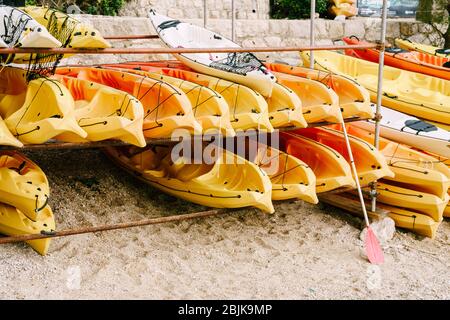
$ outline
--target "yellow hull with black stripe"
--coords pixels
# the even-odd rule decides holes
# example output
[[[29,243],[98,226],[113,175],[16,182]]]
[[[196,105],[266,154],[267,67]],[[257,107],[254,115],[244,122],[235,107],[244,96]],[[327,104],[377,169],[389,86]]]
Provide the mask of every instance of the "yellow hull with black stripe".
[[[252,206],[272,214],[274,210],[271,199],[272,186],[269,177],[256,165],[225,150],[219,149],[223,152],[212,165],[204,162],[198,164],[188,163],[187,159],[179,158],[174,162],[171,155],[172,151],[169,147],[158,147],[146,150],[140,150],[132,147],[114,148],[105,148],[105,153],[120,167],[152,186],[176,197],[202,205],[219,208],[238,208]]]
[[[450,124],[450,81],[423,74],[408,71],[387,66],[384,69],[382,101],[383,106],[387,107],[428,120],[441,122],[445,124]],[[347,77],[358,82],[366,88],[370,93],[372,102],[376,102],[377,97],[378,69],[378,64],[330,51],[319,51],[314,55],[315,61],[314,68],[331,72]],[[305,65],[309,66],[309,52],[303,52],[302,55]]]
[[[13,207],[0,202],[0,233],[9,236],[14,236],[34,234],[40,234],[44,232],[50,233],[55,231],[55,220],[51,208],[47,205],[43,210],[38,220],[34,221],[30,219],[19,210]],[[51,241],[50,237],[45,239],[42,239],[26,241],[35,251],[42,255],[46,255],[48,251]]]
[[[314,173],[308,165],[299,159],[282,151],[265,145],[259,144],[255,158],[251,161],[258,165],[270,178],[272,185],[272,200],[276,200],[299,199],[314,204],[318,203],[318,199],[316,193],[316,178]]]
[[[355,182],[352,176],[350,167],[344,157],[333,149],[325,145],[311,139],[288,132],[282,132],[280,135],[281,148],[288,154],[293,156],[301,160],[308,165],[316,176],[316,193],[331,191],[340,188],[348,187],[355,188]]]
[[[443,199],[431,194],[426,193],[409,189],[399,184],[393,184],[393,182],[385,181],[379,181],[377,189],[378,194],[377,199],[382,203],[394,206],[413,210],[430,217],[435,221],[441,221],[442,219],[444,210],[449,200],[449,196],[447,196]]]

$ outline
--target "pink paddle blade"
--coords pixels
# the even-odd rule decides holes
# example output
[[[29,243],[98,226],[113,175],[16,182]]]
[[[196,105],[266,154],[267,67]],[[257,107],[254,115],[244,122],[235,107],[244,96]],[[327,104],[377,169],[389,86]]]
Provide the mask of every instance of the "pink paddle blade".
[[[369,261],[373,264],[380,264],[384,263],[384,256],[381,247],[377,238],[375,234],[371,228],[367,226],[367,231],[365,239],[365,243],[366,253]]]

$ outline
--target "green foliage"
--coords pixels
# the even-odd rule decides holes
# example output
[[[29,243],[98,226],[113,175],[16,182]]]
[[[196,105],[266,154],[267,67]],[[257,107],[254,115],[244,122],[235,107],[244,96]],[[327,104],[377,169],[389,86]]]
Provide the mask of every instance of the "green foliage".
[[[52,0],[26,0],[25,3],[27,5],[43,5],[60,10],[61,11],[65,11],[68,6],[72,4],[75,4],[79,6],[83,13],[114,16],[117,15],[120,10],[124,4],[126,0],[74,0],[70,1]]]
[[[76,1],[81,3],[79,5],[82,10],[90,14],[96,14],[114,16],[118,14],[118,12],[122,7],[125,1],[123,0],[98,0],[94,1]]]
[[[444,48],[450,48],[450,0],[419,0],[418,11],[417,9],[416,18],[418,20],[424,22],[430,25],[436,33],[438,33],[444,40]],[[446,26],[446,30],[444,33],[442,30],[442,26]]]
[[[310,10],[311,0],[270,0],[271,10],[271,17],[275,19],[282,19],[286,18],[291,19],[304,19],[310,17]],[[316,12],[320,14],[321,18],[327,15],[328,0],[316,0]]]
[[[447,7],[449,3],[448,0],[420,0],[419,3],[416,15],[417,20],[428,23],[437,23],[435,24],[445,23],[448,21],[447,12],[446,14]]]

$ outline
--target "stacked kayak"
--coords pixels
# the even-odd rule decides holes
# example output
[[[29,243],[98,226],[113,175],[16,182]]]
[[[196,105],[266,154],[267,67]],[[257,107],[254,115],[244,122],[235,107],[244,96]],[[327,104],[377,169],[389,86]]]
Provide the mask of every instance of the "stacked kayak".
[[[155,138],[156,137],[169,138],[175,129],[185,129],[194,134],[200,134],[203,128],[196,120],[188,98],[184,93],[170,84],[161,80],[117,70],[83,67],[57,68],[57,74],[94,82],[123,91],[139,99],[143,107],[143,132],[145,137]],[[197,94],[196,98],[201,101],[205,101],[205,104],[212,104],[205,99],[214,100],[209,96],[202,99]]]
[[[165,146],[156,146],[149,149],[137,149],[133,147],[106,148],[105,153],[119,166],[145,182],[171,195],[196,203],[207,206],[219,208],[229,208],[253,206],[269,213],[275,212],[270,198],[272,189],[270,178],[256,165],[224,149],[217,149],[216,160],[212,163],[203,162],[194,164],[192,159],[181,156],[174,160],[172,156],[173,152],[172,148]]]
[[[382,102],[384,106],[422,118],[447,124],[450,123],[450,82],[442,79],[386,66],[384,70]],[[329,51],[319,51],[315,56],[315,67],[319,69],[336,73],[354,80],[358,82],[370,91],[372,101],[376,103],[377,81],[378,64]],[[303,51],[302,56],[306,65],[309,65],[309,53]]]
[[[450,80],[450,69],[444,65],[450,64],[450,58],[446,58],[417,51],[407,51],[397,48],[387,48],[385,54],[385,65],[437,77],[448,80]],[[376,49],[364,49],[360,50],[350,49],[346,49],[345,52],[347,55],[373,62],[378,63],[380,51]],[[364,41],[359,41],[356,37],[342,39],[349,45],[368,44]]]
[[[51,79],[41,78],[26,82],[26,70],[9,67],[5,67],[0,70],[0,114],[11,133],[23,143],[37,144],[42,143],[64,132],[71,132],[81,137],[85,137],[86,133],[77,123],[75,119],[74,106],[74,101],[69,91],[59,82]],[[47,107],[42,108],[43,104]]]
[[[422,53],[433,55],[440,57],[446,58],[450,57],[450,49],[444,49],[436,47],[430,45],[415,43],[408,40],[399,39],[395,39],[395,45],[400,48],[405,50],[421,52]]]
[[[358,174],[358,177],[353,177],[354,179],[358,178],[362,186],[368,185],[372,182],[382,178],[383,177],[393,177],[394,173],[389,169],[385,159],[381,153],[370,144],[356,137],[350,135],[349,140]],[[321,143],[333,149],[345,158],[348,163],[350,163],[350,159],[344,137],[343,132],[329,128],[324,127],[322,128],[312,128],[297,130],[293,131],[293,134],[300,135]]]
[[[280,135],[280,144],[282,150],[307,164],[312,170],[316,177],[316,192],[320,193],[342,188],[348,187],[355,188],[355,183],[352,177],[350,166],[343,156],[331,148],[323,144],[303,136],[298,135],[288,132],[282,132]]]
[[[426,236],[434,237],[436,229],[439,224],[442,220],[443,214],[449,201],[448,190],[450,183],[450,171],[442,161],[434,157],[401,144],[393,142],[384,138],[380,138],[380,151],[384,156],[388,162],[388,166],[396,175],[392,177],[385,176],[382,180],[378,182],[378,195],[377,199],[384,205],[389,206],[389,210],[403,217],[402,224],[406,223],[404,214],[409,211],[409,218],[406,218],[410,223],[409,229],[416,231],[415,226],[418,226],[412,219],[419,217],[423,223],[418,232]],[[374,139],[373,133],[364,130],[352,125],[347,125],[347,130],[349,134],[360,138],[371,144]],[[334,128],[340,129],[338,125]]]
[[[185,87],[184,92],[192,96],[195,89],[186,87],[186,83],[194,83],[198,86],[204,86],[214,91],[225,99],[229,107],[232,126],[236,130],[256,129],[272,131],[272,128],[296,127],[301,128],[309,124],[325,122],[336,123],[342,122],[342,116],[349,118],[359,117],[364,118],[372,117],[372,111],[370,107],[370,97],[368,92],[365,88],[353,81],[341,76],[324,72],[278,64],[265,64],[277,77],[277,83],[273,84],[272,95],[265,99],[251,88],[212,76],[196,72],[176,61],[156,61],[154,62],[133,62],[122,64],[103,65],[104,68],[111,68],[145,76],[170,83],[181,88]],[[200,101],[196,96],[194,101]],[[267,125],[269,120],[271,126]]]
[[[390,140],[409,145],[413,147],[439,155],[443,157],[450,158],[450,132],[440,128],[433,124],[394,110],[381,106],[382,119],[380,121],[380,135]],[[375,132],[375,122],[372,120],[354,122],[354,126],[356,126],[371,132]],[[375,111],[375,105],[372,105],[373,110]]]
[[[63,47],[74,48],[95,48],[99,49],[112,47],[105,39],[104,39],[99,31],[92,27],[75,19],[67,14],[57,10],[45,7],[33,6],[27,6],[20,9],[24,12],[41,24],[41,25],[46,26],[53,36],[61,41]]]
[[[258,155],[253,161],[266,172],[270,179],[272,184],[272,199],[276,200],[299,199],[314,204],[318,203],[318,199],[316,195],[316,178],[314,173],[308,165],[299,159],[281,151],[273,148],[267,147],[267,149],[262,151],[258,148]]]
[[[319,202],[316,193],[316,178],[314,173],[308,165],[299,159],[273,147],[269,146],[254,139],[247,137],[245,140],[245,158],[255,164],[267,174],[270,179],[272,186],[272,200],[281,200],[296,199],[315,204]],[[239,142],[235,138],[232,145],[235,148]],[[226,148],[230,148],[230,143],[227,141]],[[235,150],[228,150],[233,152]]]
[[[245,85],[257,91],[264,96],[269,97],[272,93],[273,86],[276,80],[274,75],[267,70],[261,61],[256,58],[252,53],[183,53],[181,54],[174,54],[175,57],[191,68],[199,72],[207,74]],[[198,26],[183,22],[158,14],[154,10],[149,10],[149,17],[154,27],[160,38],[168,47],[175,48],[201,48],[205,47],[214,48],[238,48],[239,46],[233,42],[213,32]]]
[[[162,68],[148,64],[141,67],[141,69],[151,72],[172,76],[186,81],[190,81],[207,87],[222,95],[228,104],[230,111],[231,121],[235,129],[267,129],[271,131],[271,127],[279,128],[289,126],[306,127],[306,123],[302,113],[302,102],[296,94],[287,88],[279,84],[274,83],[271,96],[265,98],[266,103],[263,102],[264,98],[258,93],[251,88],[218,78],[186,70],[170,68]],[[261,120],[269,117],[270,125]]]
[[[297,94],[303,105],[303,114],[307,123],[324,122],[331,122],[335,123],[342,121],[342,116],[339,107],[339,102],[337,94],[332,89],[328,88],[323,84],[319,82],[304,78],[301,78],[286,74],[276,73],[277,78],[279,83],[287,87]]]
[[[0,48],[14,47],[31,48],[53,48],[62,46],[60,41],[59,41],[50,34],[46,28],[41,25],[34,19],[23,11],[13,7],[0,5],[0,19],[3,23],[0,23]],[[29,54],[23,55],[10,55],[4,60],[0,57],[0,61],[4,63],[17,62],[21,61],[21,57],[29,57]]]
[[[94,141],[98,141],[110,139],[117,139],[137,146],[144,147],[146,143],[143,133],[143,107],[139,100],[127,93],[107,86],[81,79],[64,76],[56,76],[71,93],[75,103],[75,116],[79,126],[85,130],[87,134],[86,138],[81,138],[80,136],[68,133],[63,133],[58,136],[58,140],[73,142]]]
[[[321,83],[330,88],[338,95],[340,109],[344,118],[360,117],[361,118],[372,118],[373,114],[370,105],[370,96],[368,91],[358,83],[342,76],[328,72],[301,67],[286,65],[288,64],[266,63],[264,64],[270,71],[294,76],[321,82]],[[310,108],[310,111],[306,110],[305,101],[308,101],[310,88],[309,86],[303,91],[299,92],[303,105],[304,114],[306,119],[311,119],[307,122],[314,122],[314,117],[311,115],[315,112],[314,108]],[[322,121],[328,117],[337,114],[332,104],[325,113],[329,113],[318,120]],[[340,116],[334,116],[336,119]]]
[[[242,130],[255,129],[273,131],[273,127],[269,119],[269,108],[267,103],[263,97],[254,90],[242,85],[222,79],[188,70],[167,68],[155,67],[150,65],[136,66],[135,64],[129,65],[120,64],[110,66],[116,68],[124,68],[131,72],[168,82],[173,85],[178,87],[191,96],[198,90],[203,92],[212,90],[219,100],[224,100],[227,104],[231,124],[235,130]],[[194,110],[198,109],[199,102],[196,99],[191,106]],[[299,103],[297,100],[293,103]],[[193,98],[198,98],[198,95]]]
[[[46,176],[38,166],[30,160],[17,152],[0,151],[0,233],[10,236],[28,234],[39,234],[43,232],[53,232],[55,229],[55,223],[52,211],[48,204],[49,192],[49,186]],[[51,239],[41,239],[26,242],[39,253],[43,255],[47,253]]]

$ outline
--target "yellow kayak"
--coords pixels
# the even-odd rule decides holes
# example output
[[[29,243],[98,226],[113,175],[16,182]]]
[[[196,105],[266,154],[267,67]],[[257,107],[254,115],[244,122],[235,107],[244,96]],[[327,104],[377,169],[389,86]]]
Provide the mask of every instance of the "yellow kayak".
[[[137,64],[112,65],[112,67],[132,69],[130,72],[139,72],[139,70],[146,72],[144,74],[150,77],[159,77],[160,80],[164,75],[164,81],[168,81],[173,85],[181,88],[186,87],[185,82],[193,83],[203,91],[207,88],[215,92],[215,95],[225,100],[229,111],[231,124],[235,130],[239,130],[258,129],[273,132],[273,127],[269,121],[268,106],[263,96],[251,89],[242,85],[222,79],[192,71],[155,66],[151,63],[135,65]],[[184,90],[192,90],[189,87]],[[179,80],[174,82],[174,78]]]
[[[228,151],[221,149],[221,156],[217,156],[216,161],[209,164],[204,161],[199,164],[193,164],[191,159],[179,158],[173,163],[172,159],[172,148],[162,146],[144,150],[131,147],[105,148],[106,154],[120,167],[147,183],[171,195],[205,206],[220,208],[236,208],[252,206],[272,214],[274,210],[271,200],[271,183],[269,177],[256,165]]]
[[[117,70],[83,67],[65,67],[56,69],[57,74],[64,75],[98,83],[120,90],[124,91],[138,98],[144,108],[144,112],[143,129],[145,137],[156,138],[169,138],[175,129],[184,129],[193,134],[201,134],[202,130],[201,126],[194,117],[190,102],[183,92],[169,84],[165,82],[147,77]]]
[[[406,146],[389,140],[384,138],[380,137],[379,142],[379,149],[385,158],[389,167],[394,173],[395,177],[383,177],[387,180],[393,181],[404,184],[407,188],[432,194],[442,199],[447,196],[447,191],[450,186],[450,169],[443,163],[439,160],[429,155]],[[359,128],[354,125],[346,125],[348,134],[355,136],[371,144],[374,144],[374,134]],[[340,124],[333,127],[334,128],[340,130]]]
[[[450,81],[422,74],[407,71],[387,66],[384,66],[384,73],[382,104],[387,107],[425,119],[450,124]],[[339,74],[358,82],[366,88],[370,92],[372,101],[376,103],[377,82],[378,64],[330,51],[318,51],[315,57],[315,68]],[[306,65],[309,66],[309,52],[303,52],[302,56]]]
[[[314,204],[318,203],[318,199],[316,193],[316,178],[313,172],[309,166],[299,159],[277,149],[269,147],[265,145],[259,144],[256,155],[251,161],[263,169],[270,179],[272,184],[272,200],[276,200],[299,199]]]
[[[443,166],[447,167],[448,170],[450,170],[450,159],[439,156],[432,153],[427,153],[435,159],[438,161],[433,163],[428,164],[429,167],[434,168],[434,167],[437,163],[439,166],[439,171],[441,168],[441,166]],[[448,203],[444,210],[443,216],[446,217],[450,217],[450,203]],[[450,187],[447,191],[447,192],[450,198]]]
[[[35,221],[40,218],[43,209],[47,206],[49,195],[49,186],[48,181],[43,171],[33,162],[24,156],[14,151],[0,151],[0,201],[17,208],[30,219]]]
[[[213,133],[219,131],[224,135],[230,137],[235,135],[234,124],[227,102],[221,94],[206,86],[179,78],[167,75],[157,72],[153,72],[124,68],[120,68],[125,65],[112,65],[114,69],[129,73],[146,77],[157,81],[161,81],[181,90],[190,102],[191,108],[196,119],[202,127],[204,132]]]
[[[383,205],[386,209],[390,209],[388,216],[392,218],[395,222],[396,227],[407,229],[411,231],[420,235],[428,237],[432,239],[435,237],[437,229],[441,222],[442,221],[435,221],[429,216],[412,211],[400,208]]]
[[[378,194],[377,199],[382,203],[402,208],[410,209],[426,215],[430,217],[435,221],[441,221],[442,219],[444,210],[450,198],[447,196],[443,199],[431,194],[408,189],[399,184],[394,184],[396,183],[384,180],[377,183],[377,190]]]
[[[6,146],[23,147],[23,143],[21,142],[13,136],[3,120],[0,115],[0,146]]]
[[[302,103],[303,116],[308,123],[323,122],[327,122],[338,123],[342,121],[342,117],[339,105],[338,97],[334,91],[317,81],[281,73],[275,73],[278,82],[294,91],[300,99]]]
[[[293,76],[310,79],[311,80],[318,81],[330,88],[338,95],[340,107],[344,118],[360,117],[361,118],[373,118],[373,113],[370,104],[370,94],[365,88],[358,83],[352,80],[342,76],[328,72],[319,70],[315,70],[308,68],[283,64],[271,63],[265,63],[266,67],[273,72],[288,74]],[[279,80],[279,75],[277,77]]]
[[[143,106],[136,98],[125,92],[109,87],[89,81],[59,75],[55,75],[68,89],[72,95],[75,101],[75,116],[78,121],[79,126],[83,128],[88,134],[85,139],[72,134],[62,134],[57,137],[61,140],[73,142],[94,141],[98,141],[110,139],[117,139],[137,146],[144,147],[146,143],[143,133]]]
[[[383,177],[393,177],[394,173],[389,168],[385,159],[381,153],[370,144],[356,137],[349,135],[349,139],[355,163],[359,178],[360,184],[364,186]],[[333,149],[345,158],[349,163],[350,160],[343,133],[333,129],[324,127],[322,128],[308,128],[294,131],[293,134],[301,135],[321,143]]]
[[[1,23],[0,28],[0,48],[14,47],[17,48],[55,48],[61,46],[61,42],[54,38],[45,27],[40,24],[31,17],[22,11],[14,7],[8,6],[0,5],[0,19]],[[15,63],[19,62],[24,57],[30,57],[30,54],[14,54],[6,55],[0,55],[0,62],[4,64]]]
[[[434,55],[447,58],[450,57],[450,50],[432,46],[430,45],[421,44],[397,38],[396,40],[395,38],[395,45],[400,48],[405,50],[422,52],[423,53]]]
[[[84,137],[88,134],[79,126],[75,118],[74,105],[73,99],[69,91],[59,82],[55,80],[43,78],[39,78],[31,81],[27,84],[26,79],[26,71],[18,68],[5,67],[0,70],[0,114],[3,118],[6,125],[13,135],[23,143],[40,144],[45,142],[61,133],[68,132]]]
[[[102,36],[98,30],[73,18],[66,13],[45,7],[33,6],[27,6],[20,9],[29,15],[39,23],[46,27],[53,36],[62,42],[63,47],[74,48],[95,48],[102,49],[112,47]]]
[[[314,140],[301,136],[286,132],[280,132],[280,141],[282,148],[286,153],[295,157],[301,160],[311,168],[316,177],[316,193],[326,192],[343,187],[355,188],[355,182],[352,176],[350,167],[344,157],[333,149]]]
[[[34,234],[40,234],[44,232],[50,233],[55,231],[55,220],[51,208],[47,205],[42,211],[38,220],[34,221],[30,219],[19,210],[13,207],[3,203],[0,203],[0,233],[8,236],[12,236]],[[42,255],[46,255],[50,246],[51,238],[27,241],[26,242],[36,251]]]
[[[307,123],[303,115],[302,102],[296,93],[290,89],[290,88],[279,83],[274,83],[271,97],[265,97],[268,105],[269,117],[270,122],[274,128],[291,127],[300,127],[302,128],[307,127]]]

